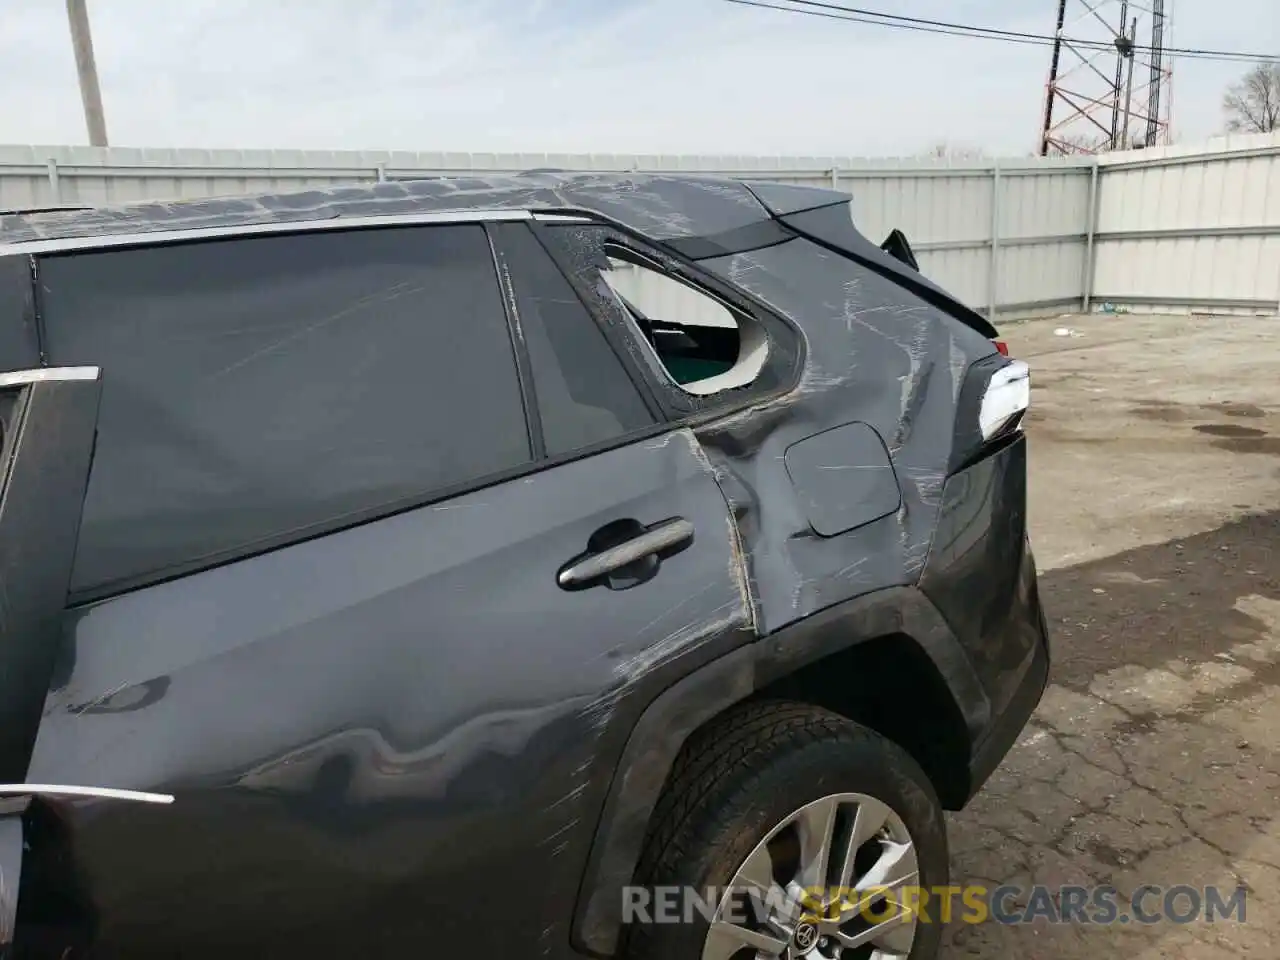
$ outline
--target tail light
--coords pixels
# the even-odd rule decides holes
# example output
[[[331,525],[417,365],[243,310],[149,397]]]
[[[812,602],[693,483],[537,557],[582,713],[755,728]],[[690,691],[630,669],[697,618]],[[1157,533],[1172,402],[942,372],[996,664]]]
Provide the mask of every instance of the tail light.
[[[984,441],[989,441],[1003,434],[1020,428],[1022,416],[1029,408],[1030,398],[1029,368],[1026,363],[1014,360],[992,373],[982,397],[979,413],[979,424]]]
[[[1012,360],[1001,354],[992,354],[972,364],[965,373],[957,404],[952,455],[948,469],[953,473],[967,467],[1016,437],[1022,428],[1022,421],[1030,406],[1030,379],[1028,366],[1024,361]]]
[[[1007,357],[1009,356],[1009,349],[1007,343],[999,338],[992,341],[1000,355]]]

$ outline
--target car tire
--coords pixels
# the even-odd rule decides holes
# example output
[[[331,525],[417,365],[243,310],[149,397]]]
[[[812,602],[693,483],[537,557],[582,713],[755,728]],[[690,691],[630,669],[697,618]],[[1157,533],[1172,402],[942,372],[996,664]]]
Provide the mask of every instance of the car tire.
[[[915,853],[916,878],[906,885],[931,889],[948,885],[949,864],[945,820],[933,786],[914,759],[895,742],[829,711],[796,702],[753,703],[728,712],[695,735],[677,759],[654,814],[636,875],[624,943],[628,960],[705,960],[716,953],[728,957],[755,956],[745,944],[741,955],[724,949],[725,926],[711,927],[719,891],[737,883],[748,866],[758,874],[763,848],[777,884],[787,882],[779,864],[804,847],[802,832],[816,838],[822,831],[809,823],[835,823],[829,848],[848,849],[856,817],[867,808],[867,826],[887,807],[895,830],[905,829]],[[768,932],[772,942],[759,956],[847,957],[853,960],[871,954],[871,948],[846,948],[832,937],[824,937],[816,950],[805,949],[799,918],[789,934],[749,919],[744,925]],[[909,935],[908,960],[933,960],[944,932],[938,911],[924,907],[928,922],[918,919]],[[901,847],[892,843],[888,825],[885,834],[860,845],[858,865]],[[852,912],[851,926],[824,929],[866,933],[871,925]],[[689,909],[680,898],[688,892],[704,899]],[[789,823],[796,811],[818,810]],[[821,812],[834,803],[838,812],[829,817]],[[789,936],[785,948],[775,953],[778,941]],[[815,877],[820,857],[805,876]]]

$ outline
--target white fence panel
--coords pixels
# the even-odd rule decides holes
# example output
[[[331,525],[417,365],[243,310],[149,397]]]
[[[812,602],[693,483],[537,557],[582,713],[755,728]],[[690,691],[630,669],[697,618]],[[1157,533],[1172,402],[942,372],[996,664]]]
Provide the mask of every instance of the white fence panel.
[[[972,171],[915,169],[893,174],[840,179],[840,189],[851,191],[853,213],[860,230],[877,242],[895,228],[902,230],[913,243],[988,242],[991,230],[990,216],[993,178],[989,171],[981,169]]]
[[[1194,147],[1169,147],[1109,155],[1096,160],[1015,160],[964,164],[826,156],[804,157],[586,154],[582,155],[364,151],[158,150],[56,146],[0,146],[0,209],[65,205],[91,205],[311,189],[347,182],[551,168],[607,171],[694,172],[840,189],[849,193],[858,228],[876,242],[896,227],[908,235],[925,273],[973,307],[989,311],[994,289],[997,318],[1110,303],[1137,308],[1275,312],[1280,296],[1280,135],[1236,138]]]
[[[946,249],[917,251],[917,257],[922,273],[964,303],[978,310],[985,310],[989,301],[988,288],[990,273],[991,252],[987,244],[978,247],[959,249]]]
[[[1280,229],[1270,236],[1139,237],[1121,240],[1101,240],[1095,278],[1095,301],[1122,305],[1234,312],[1274,312],[1280,302]]]
[[[1078,310],[1081,302],[1081,285],[1084,272],[1085,244],[1082,239],[1006,246],[1002,249],[998,282],[999,302],[1009,314],[1020,315],[1044,312]]]
[[[1051,171],[1028,175],[1024,170],[1006,173],[1002,178],[999,233],[1003,243],[1018,238],[1035,238],[1049,236],[1072,236],[1083,244],[1086,233],[1091,170],[1086,166],[1063,172]]]
[[[1280,302],[1280,134],[1228,138],[1191,148],[1173,147],[1101,158],[1095,265],[1092,281],[1093,300],[1140,308],[1275,313]]]

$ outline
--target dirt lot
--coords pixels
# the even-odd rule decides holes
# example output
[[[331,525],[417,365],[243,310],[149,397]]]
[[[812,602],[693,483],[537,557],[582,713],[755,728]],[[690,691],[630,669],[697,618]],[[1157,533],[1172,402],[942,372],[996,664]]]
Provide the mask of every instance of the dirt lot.
[[[1247,888],[1247,921],[1093,925],[952,924],[943,956],[1043,960],[1277,957],[1280,938],[1280,319],[1127,316],[1060,319],[1006,327],[1011,350],[1032,365],[1031,522],[1056,655],[1050,688],[1031,726],[970,809],[952,819],[953,883],[1115,885],[1123,914],[1127,896],[1142,885]],[[1072,327],[1078,336],[1056,337],[1059,326]],[[1148,910],[1161,907],[1158,894],[1143,901]],[[1026,897],[1005,904],[1017,912]]]

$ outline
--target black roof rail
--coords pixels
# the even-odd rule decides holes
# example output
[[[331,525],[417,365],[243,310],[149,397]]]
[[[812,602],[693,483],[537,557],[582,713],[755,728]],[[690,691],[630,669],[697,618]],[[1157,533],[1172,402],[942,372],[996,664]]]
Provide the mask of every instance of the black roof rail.
[[[42,206],[7,208],[0,208],[0,215],[19,215],[90,210],[94,208],[90,206],[76,205],[61,205],[57,206]]]

